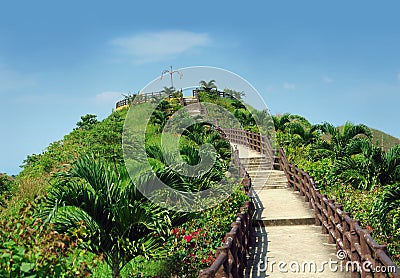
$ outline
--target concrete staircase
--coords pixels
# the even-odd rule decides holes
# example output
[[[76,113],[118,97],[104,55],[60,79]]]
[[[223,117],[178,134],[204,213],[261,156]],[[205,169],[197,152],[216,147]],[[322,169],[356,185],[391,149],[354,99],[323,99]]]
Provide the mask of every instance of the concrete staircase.
[[[326,235],[321,234],[321,227],[314,225],[314,212],[298,193],[289,188],[287,179],[283,171],[273,170],[271,162],[256,152],[239,145],[239,155],[242,163],[246,168],[252,180],[252,198],[256,208],[253,222],[255,227],[255,234],[253,239],[253,246],[245,273],[245,277],[257,278],[272,277],[350,277],[350,273],[339,271],[332,271],[326,264],[323,268],[325,262],[338,261],[337,267],[340,268],[340,261],[336,256],[336,249],[334,245],[327,244],[328,240]],[[316,269],[306,269],[294,272],[288,267],[297,263],[301,266],[307,262],[315,263]],[[287,264],[284,272],[277,268],[280,261]]]
[[[201,114],[201,107],[199,102],[198,102],[197,98],[189,97],[183,97],[182,101],[183,103],[183,104],[189,113],[192,118]]]

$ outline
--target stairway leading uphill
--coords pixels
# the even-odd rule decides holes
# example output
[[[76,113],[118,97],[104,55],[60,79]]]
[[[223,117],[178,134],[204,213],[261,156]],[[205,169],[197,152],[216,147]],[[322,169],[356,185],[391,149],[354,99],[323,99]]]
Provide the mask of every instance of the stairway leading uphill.
[[[256,209],[254,217],[255,231],[252,248],[245,272],[245,277],[257,278],[270,277],[350,277],[347,272],[333,271],[323,263],[336,260],[338,269],[340,268],[340,261],[336,256],[336,249],[334,245],[327,244],[327,236],[321,233],[321,227],[314,225],[314,214],[299,194],[288,187],[288,182],[283,171],[272,170],[271,162],[263,157],[259,153],[238,145],[241,162],[245,167],[252,180],[252,196]]]

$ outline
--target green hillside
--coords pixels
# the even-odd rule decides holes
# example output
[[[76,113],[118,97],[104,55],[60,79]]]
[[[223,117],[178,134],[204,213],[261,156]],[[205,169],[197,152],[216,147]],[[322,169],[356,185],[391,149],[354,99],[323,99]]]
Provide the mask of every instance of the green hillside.
[[[82,116],[74,129],[61,140],[51,143],[42,153],[29,155],[24,162],[22,172],[14,179],[0,175],[0,220],[0,241],[7,244],[0,244],[0,277],[21,277],[64,274],[64,277],[103,277],[118,276],[120,269],[123,277],[173,277],[159,274],[172,273],[178,276],[186,272],[188,277],[197,277],[198,271],[213,263],[215,249],[221,245],[221,240],[242,204],[248,197],[243,193],[237,180],[229,179],[229,183],[234,190],[233,194],[211,209],[206,209],[200,213],[176,213],[149,202],[137,189],[137,183],[153,186],[155,179],[140,167],[140,156],[124,160],[122,143],[124,124],[128,111],[126,107],[113,112],[106,119],[99,121],[94,114]],[[328,124],[318,126],[318,132],[303,116],[286,114],[273,117],[277,138],[290,160],[309,172],[314,178],[321,190],[344,205],[364,226],[373,229],[373,235],[381,244],[387,244],[390,252],[398,261],[400,254],[400,203],[397,192],[400,192],[400,154],[399,139],[371,128],[372,139],[345,136],[340,134],[340,128]],[[164,157],[161,143],[161,133],[166,123],[176,111],[182,108],[179,101],[162,101],[154,110],[146,127],[144,156],[158,179],[181,192],[197,192],[212,188],[219,188],[219,181],[226,177],[231,155],[231,147],[217,127],[206,123],[196,124],[184,113],[176,125],[186,127],[178,142],[174,141],[178,134],[170,133],[162,139],[177,148],[183,161],[192,166],[198,165],[208,154],[201,154],[201,145],[210,144],[217,150],[212,170],[199,176],[190,177],[181,175],[171,167]],[[237,100],[224,98],[205,91],[198,94],[201,101],[214,103],[229,110],[246,130],[267,132],[271,119],[265,111],[254,111]],[[230,119],[220,117],[217,110],[208,109],[208,115],[219,117],[219,125],[229,126]],[[133,137],[123,141],[131,148],[139,146]],[[125,165],[136,167],[136,177],[129,176]],[[112,259],[116,253],[121,257],[116,264]],[[171,151],[170,156],[177,158],[176,154]],[[348,149],[352,150],[352,154],[345,154]],[[47,250],[53,250],[49,257]],[[137,130],[131,129],[133,136]],[[332,137],[339,140],[326,140]],[[255,122],[262,123],[260,128]],[[382,212],[377,216],[376,211]]]
[[[46,274],[56,278],[60,272],[66,277],[119,277],[120,270],[123,277],[166,277],[165,273],[179,275],[186,272],[187,277],[197,277],[199,270],[205,268],[214,260],[213,253],[220,246],[224,234],[230,230],[230,225],[239,209],[248,198],[242,190],[241,184],[227,173],[231,160],[231,146],[214,127],[208,124],[190,124],[180,138],[177,147],[183,161],[191,166],[199,165],[201,160],[208,161],[215,160],[211,171],[194,176],[185,176],[174,170],[165,159],[161,145],[161,131],[168,118],[181,107],[179,103],[163,101],[155,109],[145,131],[145,150],[151,170],[138,167],[135,177],[129,176],[125,165],[134,167],[140,158],[124,161],[122,143],[124,124],[128,108],[119,109],[100,122],[94,114],[82,116],[76,127],[61,140],[51,143],[42,153],[29,155],[24,162],[23,169],[16,179],[17,189],[10,201],[7,194],[11,192],[8,186],[1,187],[0,196],[5,208],[0,213],[0,242],[7,242],[0,245],[0,277],[42,277]],[[137,189],[138,185],[153,186],[156,177],[178,192],[196,192],[209,190],[204,203],[214,199],[219,201],[213,207],[197,212],[176,212],[150,202]],[[200,147],[210,143],[216,150],[215,157],[205,153],[200,153]],[[125,137],[127,146],[134,148],[137,137]],[[17,237],[27,228],[32,232],[24,238]],[[233,192],[221,191],[220,180]],[[10,265],[10,255],[19,253],[19,259],[13,258],[14,262]],[[163,135],[163,145],[166,138],[176,138],[175,134]],[[164,192],[158,191],[162,201],[171,196],[161,197]],[[129,129],[134,136],[137,131]],[[55,250],[50,255],[48,249]],[[4,219],[16,219],[11,222]],[[168,157],[174,157],[169,152]]]
[[[381,147],[386,151],[390,149],[392,147],[398,144],[400,144],[400,139],[399,139],[384,132],[371,128],[370,129],[372,133],[372,140],[375,144],[377,146]]]

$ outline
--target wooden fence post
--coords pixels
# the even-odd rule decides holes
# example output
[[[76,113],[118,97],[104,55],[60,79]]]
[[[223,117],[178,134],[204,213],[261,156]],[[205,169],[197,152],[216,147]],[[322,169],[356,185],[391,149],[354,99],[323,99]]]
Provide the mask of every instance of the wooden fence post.
[[[360,245],[359,235],[358,235],[357,231],[357,227],[359,227],[359,222],[358,220],[354,220],[350,223],[351,243],[351,253],[349,254],[351,261],[355,261],[359,263],[361,265],[362,262],[361,257],[357,250]],[[351,270],[352,272],[351,277],[353,278],[357,278],[361,277],[361,273],[357,269],[353,269]]]
[[[327,206],[328,210],[328,232],[329,234],[328,243],[332,244],[335,243],[335,239],[333,235],[335,226],[334,221],[334,209],[331,207],[335,205],[334,204],[335,200],[329,198]]]

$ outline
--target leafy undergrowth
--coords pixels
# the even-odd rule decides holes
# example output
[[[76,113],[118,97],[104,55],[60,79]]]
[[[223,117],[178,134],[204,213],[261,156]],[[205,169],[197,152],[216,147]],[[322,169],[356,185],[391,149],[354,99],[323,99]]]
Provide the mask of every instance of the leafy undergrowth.
[[[238,186],[238,187],[231,196],[215,207],[208,209],[200,213],[191,220],[179,226],[173,228],[170,236],[165,243],[165,247],[168,251],[168,257],[164,259],[147,259],[141,256],[134,259],[124,267],[121,273],[122,277],[151,278],[167,278],[174,277],[191,278],[198,277],[199,271],[210,266],[215,261],[215,252],[218,247],[222,246],[225,234],[230,231],[230,224],[235,220],[235,216],[248,198]],[[97,278],[110,277],[112,272],[110,267],[104,263],[95,268],[93,272],[93,277]]]
[[[33,217],[33,213],[37,207],[39,200],[37,199],[35,203],[26,203],[21,209],[19,218],[1,221],[2,228],[0,231],[0,277],[28,277],[32,278],[39,277],[87,277],[91,275],[93,268],[102,260],[98,257],[91,256],[91,260],[87,260],[89,255],[87,250],[79,248],[79,246],[85,236],[85,227],[82,222],[81,228],[70,231],[71,236],[60,234],[54,230],[51,225],[47,225],[40,219]]]
[[[355,190],[351,185],[337,185],[328,187],[322,191],[330,198],[334,198],[337,203],[343,204],[343,210],[351,213],[351,217],[360,221],[361,226],[367,229],[375,240],[380,244],[388,245],[386,246],[393,259],[396,264],[400,266],[400,224],[400,207],[392,211],[389,216],[391,222],[389,227],[390,231],[389,233],[383,228],[376,211],[375,206],[383,193],[383,189],[378,187],[371,191],[365,191]]]
[[[235,220],[235,216],[248,198],[243,192],[239,186],[231,196],[221,203],[214,207],[200,213],[199,217],[192,220],[179,227],[175,227],[172,232],[172,235],[166,245],[170,254],[168,261],[170,261],[170,266],[175,266],[171,270],[173,274],[179,275],[179,277],[197,277],[200,270],[208,267],[215,261],[215,252],[218,247],[222,246],[222,241],[225,235],[231,229],[230,224]]]

